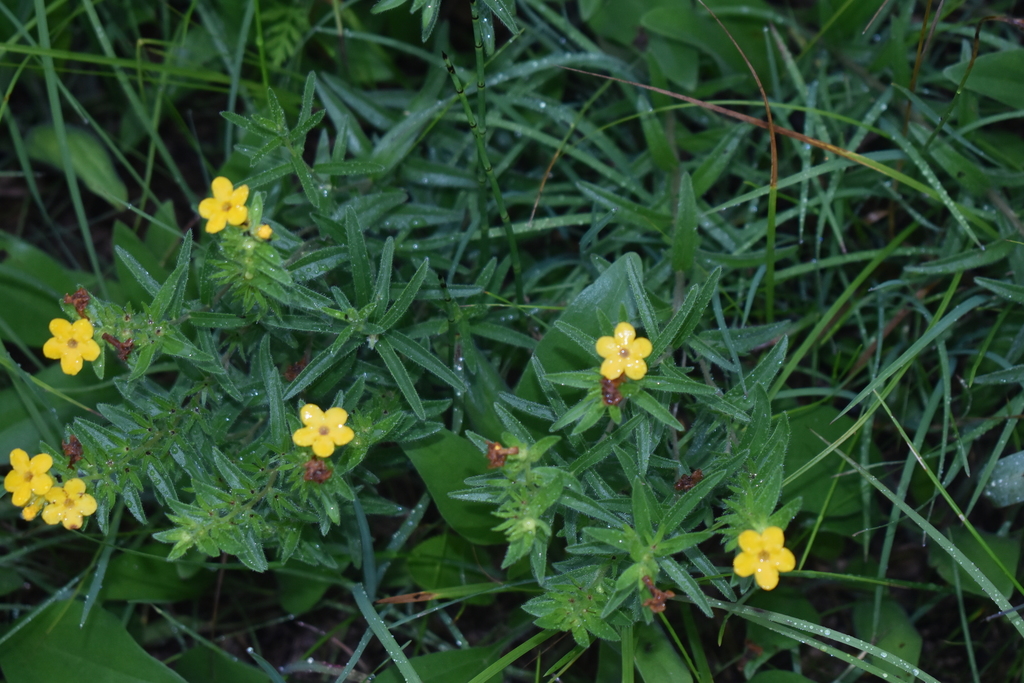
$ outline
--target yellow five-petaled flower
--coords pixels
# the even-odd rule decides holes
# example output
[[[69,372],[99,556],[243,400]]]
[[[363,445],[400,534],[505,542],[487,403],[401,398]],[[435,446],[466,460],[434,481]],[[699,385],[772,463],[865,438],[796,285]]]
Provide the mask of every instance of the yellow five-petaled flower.
[[[337,407],[330,408],[325,412],[313,404],[307,404],[300,410],[300,418],[305,427],[296,430],[293,434],[293,442],[300,446],[311,446],[315,455],[322,458],[330,456],[338,446],[342,446],[350,442],[354,437],[354,431],[345,425],[349,414],[344,409]]]
[[[204,199],[199,205],[199,214],[208,221],[204,229],[209,233],[215,233],[224,229],[227,224],[238,226],[243,224],[248,219],[248,210],[245,204],[248,198],[249,190],[248,185],[241,185],[236,189],[228,178],[220,176],[213,180],[211,186],[213,197]]]
[[[23,449],[15,448],[10,453],[10,463],[13,469],[6,476],[4,480],[4,489],[12,494],[12,502],[15,506],[22,507],[29,503],[32,498],[45,495],[53,485],[53,479],[47,474],[53,463],[52,457],[47,454],[38,454],[30,459],[28,455]]]
[[[93,496],[85,493],[86,485],[81,479],[75,478],[67,481],[63,487],[52,488],[45,496],[47,504],[42,513],[43,520],[50,525],[61,523],[66,529],[71,530],[79,529],[82,525],[84,516],[92,515],[97,510],[97,503]]]
[[[64,319],[52,319],[49,325],[49,330],[54,336],[45,343],[43,349],[44,356],[50,359],[60,359],[62,372],[69,375],[76,375],[83,368],[83,360],[94,361],[99,357],[101,350],[99,346],[93,339],[94,329],[89,320],[83,318],[72,324]]]
[[[792,552],[784,547],[784,534],[781,528],[774,526],[767,528],[761,533],[751,530],[743,531],[737,540],[742,552],[733,559],[734,572],[741,577],[754,576],[757,583],[763,590],[772,590],[777,586],[780,573],[792,571],[795,567],[795,558]]]
[[[605,336],[598,338],[596,345],[596,351],[604,360],[600,369],[601,374],[608,380],[616,380],[624,373],[629,379],[636,380],[643,378],[647,371],[647,365],[644,359],[652,353],[653,348],[651,343],[648,339],[636,336],[636,330],[630,323],[620,322],[615,329],[613,337]]]

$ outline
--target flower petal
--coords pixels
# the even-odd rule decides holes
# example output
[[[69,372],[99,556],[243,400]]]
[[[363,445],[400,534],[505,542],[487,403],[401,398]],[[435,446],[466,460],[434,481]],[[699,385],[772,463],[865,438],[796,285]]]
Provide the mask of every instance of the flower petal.
[[[335,445],[331,438],[327,437],[319,437],[314,440],[312,446],[314,454],[319,457],[323,458],[332,455],[335,449]]]
[[[339,407],[332,407],[325,412],[324,419],[326,424],[333,429],[339,429],[345,426],[348,416],[348,412]]]
[[[83,494],[76,505],[77,510],[83,515],[91,515],[97,510],[97,503],[94,497],[88,494]]]
[[[606,379],[611,380],[616,379],[622,375],[626,361],[616,356],[605,359],[600,367],[600,372]]]
[[[624,322],[620,322],[616,327],[614,333],[615,338],[623,345],[629,345],[636,336],[635,328],[630,323]]]
[[[300,410],[300,419],[305,426],[320,426],[324,420],[324,413],[316,404],[305,404]]]
[[[101,350],[98,344],[94,340],[90,339],[80,344],[79,350],[82,356],[86,361],[94,361],[99,357]]]
[[[49,359],[59,359],[63,354],[63,352],[66,347],[66,341],[62,341],[55,337],[51,338],[44,344],[43,351],[44,356]]]
[[[641,358],[646,358],[652,353],[653,349],[652,344],[648,338],[639,337],[633,341],[629,349],[631,356],[638,356]]]
[[[761,552],[763,548],[762,535],[752,530],[746,530],[739,535],[738,539],[738,543],[741,549],[746,553],[750,553],[755,555]]]
[[[599,356],[606,358],[617,355],[620,347],[615,338],[607,336],[603,336],[598,339],[596,343],[596,350]]]
[[[293,433],[293,443],[299,446],[304,447],[311,446],[318,435],[316,428],[312,427],[304,427],[297,430]]]
[[[64,353],[61,357],[61,369],[65,374],[74,376],[78,374],[82,368],[83,364],[82,358],[80,353],[76,352],[72,353],[71,351]]]
[[[46,474],[34,474],[31,479],[30,486],[25,487],[37,496],[43,495],[51,489],[54,483],[52,478]]]
[[[30,468],[30,460],[27,452],[19,448],[15,448],[10,452],[9,461],[12,467],[16,470],[24,471]]]
[[[49,324],[49,331],[60,340],[65,340],[72,338],[72,325],[67,319],[53,319]]]
[[[49,525],[57,525],[61,520],[62,516],[59,507],[55,505],[47,505],[42,513],[42,517],[45,523]]]
[[[792,571],[795,567],[795,557],[789,549],[783,548],[777,552],[772,554],[775,566],[779,572],[787,572]]]
[[[220,203],[230,201],[234,190],[233,183],[226,177],[220,176],[212,180],[211,187],[214,198]]]
[[[765,529],[761,535],[764,550],[770,553],[776,552],[784,547],[784,534],[781,528],[776,526],[772,526]]]
[[[36,455],[29,461],[27,470],[28,469],[34,474],[44,474],[50,470],[53,464],[53,458],[48,454],[42,453]]]
[[[242,185],[235,189],[230,198],[231,203],[237,205],[244,205],[246,202],[249,195],[249,189],[247,185]]]
[[[350,428],[346,426],[342,426],[341,428],[332,432],[333,441],[336,446],[343,446],[350,442],[354,437],[354,431]]]
[[[198,211],[201,217],[205,219],[211,218],[221,210],[222,202],[220,202],[214,198],[205,198],[200,203],[198,207]]]
[[[235,226],[243,224],[246,220],[248,216],[248,209],[244,206],[235,205],[227,212],[226,217],[228,223]]]
[[[219,212],[212,217],[207,223],[205,227],[205,231],[212,234],[219,232],[225,228],[227,219],[227,215],[223,212]]]
[[[746,577],[755,573],[758,563],[756,555],[744,551],[735,557],[733,563],[733,567],[736,574],[741,577]]]
[[[72,326],[72,338],[79,342],[84,342],[93,339],[94,329],[90,321],[84,318],[75,322]]]
[[[755,574],[755,580],[762,589],[768,591],[772,590],[778,585],[779,579],[779,572],[773,567],[762,564]]]
[[[12,493],[16,492],[24,482],[24,476],[16,470],[13,470],[8,472],[4,479],[4,486],[5,490]]]
[[[86,487],[84,481],[78,478],[73,478],[66,482],[63,488],[64,488],[65,494],[69,497],[74,497],[79,496],[85,493]]]
[[[625,363],[625,373],[629,379],[635,380],[639,380],[643,378],[647,371],[647,366],[644,360],[637,358],[632,358]]]

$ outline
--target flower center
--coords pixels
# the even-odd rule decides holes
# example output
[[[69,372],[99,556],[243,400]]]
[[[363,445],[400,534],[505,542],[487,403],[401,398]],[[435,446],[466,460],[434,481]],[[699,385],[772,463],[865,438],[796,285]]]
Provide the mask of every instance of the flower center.
[[[771,558],[769,552],[763,549],[758,555],[758,561],[762,563],[769,562]]]
[[[66,344],[69,349],[73,349],[77,347],[78,343],[76,339],[69,339]]]
[[[31,471],[26,471],[24,474],[24,480],[27,482],[31,482],[32,479],[34,475]]]
[[[330,433],[330,428],[326,426],[321,426],[318,430],[319,434],[323,436],[328,436]]]
[[[618,355],[622,358],[627,358],[630,356],[630,352],[628,348],[621,348],[618,353]]]
[[[74,503],[73,499],[69,497],[65,499],[64,504],[65,508],[69,509],[74,508],[75,503]]]
[[[221,211],[226,212],[230,212],[232,208],[232,205],[230,201],[226,201],[222,203],[222,207]]]

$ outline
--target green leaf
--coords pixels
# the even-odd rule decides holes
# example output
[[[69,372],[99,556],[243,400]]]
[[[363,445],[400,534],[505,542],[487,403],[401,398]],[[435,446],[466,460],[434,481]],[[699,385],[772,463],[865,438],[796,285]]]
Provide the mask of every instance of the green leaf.
[[[326,162],[314,165],[313,170],[317,174],[333,176],[366,175],[382,173],[387,169],[380,164],[368,161],[354,160],[348,160],[346,161],[338,161]]]
[[[749,603],[752,607],[795,617],[813,624],[820,624],[821,617],[808,598],[799,589],[787,585],[783,582],[773,591],[757,591],[751,595]],[[790,637],[759,623],[747,623],[747,638],[761,649],[760,654],[754,654],[749,658],[743,671],[745,675],[750,676],[775,655],[798,646],[799,642]]]
[[[151,309],[154,320],[161,320],[166,317],[173,318],[179,315],[184,295],[190,263],[190,256],[192,244],[192,239],[184,239],[178,255],[177,263],[175,268],[154,297]]]
[[[1008,599],[1013,592],[1012,579],[1002,571],[982,545],[968,530],[961,527],[952,527],[949,531],[953,543],[961,552],[974,561],[980,571],[991,580],[996,589]],[[1003,565],[1010,573],[1015,575],[1020,556],[1021,546],[1021,536],[1000,536],[979,531],[982,542],[989,547]],[[936,566],[939,573],[951,586],[956,584],[953,574],[955,564],[948,554],[932,552],[931,563]],[[960,585],[963,591],[979,595],[986,595],[978,583],[964,572],[958,569]]]
[[[492,578],[480,567],[478,554],[473,545],[458,535],[442,534],[430,538],[420,543],[409,552],[406,564],[411,579],[423,590],[430,591],[474,584],[488,584]],[[467,599],[468,604],[483,605],[491,604],[494,600],[493,593]]]
[[[640,408],[660,422],[672,429],[678,431],[683,431],[683,424],[664,406],[660,402],[645,391],[639,391],[631,396],[631,400]]]
[[[994,264],[1006,258],[1014,247],[1013,243],[1004,240],[990,244],[984,249],[974,249],[960,251],[950,256],[927,262],[923,262],[906,266],[903,271],[917,275],[927,275],[931,276],[952,274],[961,271],[974,269]]]
[[[827,517],[840,517],[860,512],[863,507],[860,491],[860,482],[849,476],[839,476],[836,463],[829,458],[811,465],[813,459],[844,434],[853,426],[854,421],[846,416],[838,417],[839,411],[826,403],[807,411],[795,412],[790,422],[791,430],[790,447],[786,455],[785,470],[789,477],[789,484],[785,487],[784,494],[787,499],[802,495],[804,509],[816,514],[823,514]]]
[[[410,658],[409,662],[418,674],[423,683],[466,683],[471,680],[477,681],[476,675],[498,659],[501,650],[499,646],[456,649]],[[375,683],[404,683],[405,679],[396,667],[391,667],[373,679]],[[476,683],[501,683],[504,675],[501,671]]]
[[[415,414],[420,419],[425,421],[426,417],[422,403],[407,370],[398,357],[387,338],[382,338],[377,341],[376,348],[388,371],[394,379],[399,389]]]
[[[256,668],[231,658],[225,652],[202,646],[197,646],[185,652],[174,664],[176,671],[190,683],[209,683],[213,681],[220,683],[268,683],[270,679]]]
[[[492,530],[498,520],[490,513],[497,508],[493,505],[450,498],[448,493],[466,488],[465,480],[469,477],[487,473],[487,458],[471,442],[446,430],[442,430],[424,439],[402,444],[402,448],[423,480],[441,515],[454,530],[472,543],[479,545],[489,545],[505,543],[505,535]]]
[[[482,0],[483,4],[487,6],[502,22],[509,30],[512,34],[518,34],[520,30],[514,18],[514,3],[510,4],[505,0]]]
[[[127,188],[118,175],[108,152],[98,140],[85,130],[68,126],[66,130],[66,143],[69,149],[71,162],[74,172],[90,191],[109,201],[118,210],[122,210],[128,199]],[[47,163],[64,170],[63,155],[59,145],[56,129],[52,124],[43,124],[32,129],[25,138],[25,148],[30,158]]]
[[[577,186],[584,195],[606,208],[616,212],[616,220],[661,233],[666,233],[671,223],[671,217],[665,214],[654,211],[642,205],[623,198],[614,192],[605,189],[585,181],[578,181]]]
[[[271,446],[277,448],[285,448],[288,441],[287,426],[284,413],[284,404],[281,376],[277,368],[273,363],[270,352],[270,335],[264,337],[260,344],[258,358],[258,366],[270,414],[269,429]]]
[[[1019,304],[1024,304],[1024,286],[999,280],[995,280],[988,278],[979,277],[974,279],[974,282],[982,287],[1011,302]]]
[[[79,628],[84,604],[77,601],[57,601],[45,608],[0,646],[0,666],[8,683],[32,683],[64,681],[71,675],[76,680],[86,680],[107,683],[186,683],[184,679],[145,652],[123,626],[120,619],[102,609],[92,608],[84,627]]]
[[[344,223],[346,239],[351,267],[357,307],[361,308],[367,305],[371,299],[370,272],[371,268],[365,242],[359,220],[352,207],[348,207],[345,212]]]
[[[874,622],[875,602],[863,600],[855,604],[853,614],[855,632],[860,638],[871,641],[877,648],[895,655],[913,666],[919,665],[923,640],[903,609],[894,599],[888,596],[883,596],[877,621],[878,631],[874,632],[872,628]],[[885,658],[872,654],[869,661],[877,667],[889,674],[888,679],[909,682],[917,679],[912,674],[887,662]],[[1019,550],[1019,540],[1016,544]]]
[[[591,345],[608,331],[602,329],[600,319],[594,312],[598,310],[615,314],[623,303],[627,305],[627,313],[636,307],[632,301],[626,268],[629,260],[640,260],[636,253],[628,253],[620,258],[602,273],[595,282],[579,293],[559,317],[558,321],[570,325],[579,330],[581,335],[592,339]],[[554,326],[537,345],[534,355],[547,372],[553,373],[579,370],[598,366],[596,355],[593,351],[584,350],[564,331]],[[545,397],[536,378],[534,364],[525,369],[515,393],[522,398],[536,402],[545,402]],[[547,424],[542,431],[547,432]]]
[[[968,90],[979,93],[1007,105],[1013,109],[1024,109],[1024,90],[1019,86],[1024,80],[1024,49],[1006,49],[978,56],[964,86]],[[969,62],[966,60],[946,68],[943,73],[950,81],[960,84]]]
[[[466,386],[462,379],[452,370],[442,363],[436,356],[408,337],[396,331],[390,331],[385,338],[393,348],[404,355],[410,360],[440,379],[457,391],[466,391]]]
[[[659,625],[638,623],[633,627],[637,645],[634,649],[634,661],[637,670],[645,683],[692,683],[693,680],[689,670],[663,629]]]
[[[104,601],[117,600],[148,602],[170,602],[193,599],[202,595],[215,578],[203,571],[184,581],[180,576],[174,564],[166,560],[170,547],[163,544],[147,544],[137,550],[116,555],[110,562],[104,578],[104,585],[99,598]]]

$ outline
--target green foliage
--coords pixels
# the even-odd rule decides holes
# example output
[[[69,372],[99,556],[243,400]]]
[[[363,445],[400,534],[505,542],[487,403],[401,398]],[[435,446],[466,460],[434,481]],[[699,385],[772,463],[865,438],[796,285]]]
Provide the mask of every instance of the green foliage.
[[[714,680],[738,665],[754,681],[850,680],[865,673],[897,680],[936,680],[918,667],[939,646],[951,678],[1005,680],[1020,678],[1019,529],[1024,273],[1020,244],[1024,147],[1016,129],[1022,49],[1011,2],[959,5],[922,6],[837,2],[546,0],[194,3],[186,8],[113,0],[101,4],[22,3],[2,11],[4,104],[5,232],[0,235],[0,449],[49,453],[57,485],[81,478],[97,509],[73,535],[0,501],[0,585],[8,627],[0,639],[0,665],[9,681],[49,681],[83,674],[101,680],[467,680]],[[731,571],[740,533],[781,526],[798,565],[771,594]],[[103,353],[73,377],[42,353],[50,320],[89,318]],[[595,341],[627,321],[652,345],[642,379],[603,378]],[[194,211],[216,176],[248,189],[245,220],[210,235]],[[294,441],[310,406],[347,412],[323,429],[335,452],[321,458]],[[762,94],[771,102],[774,146],[763,123]]]

